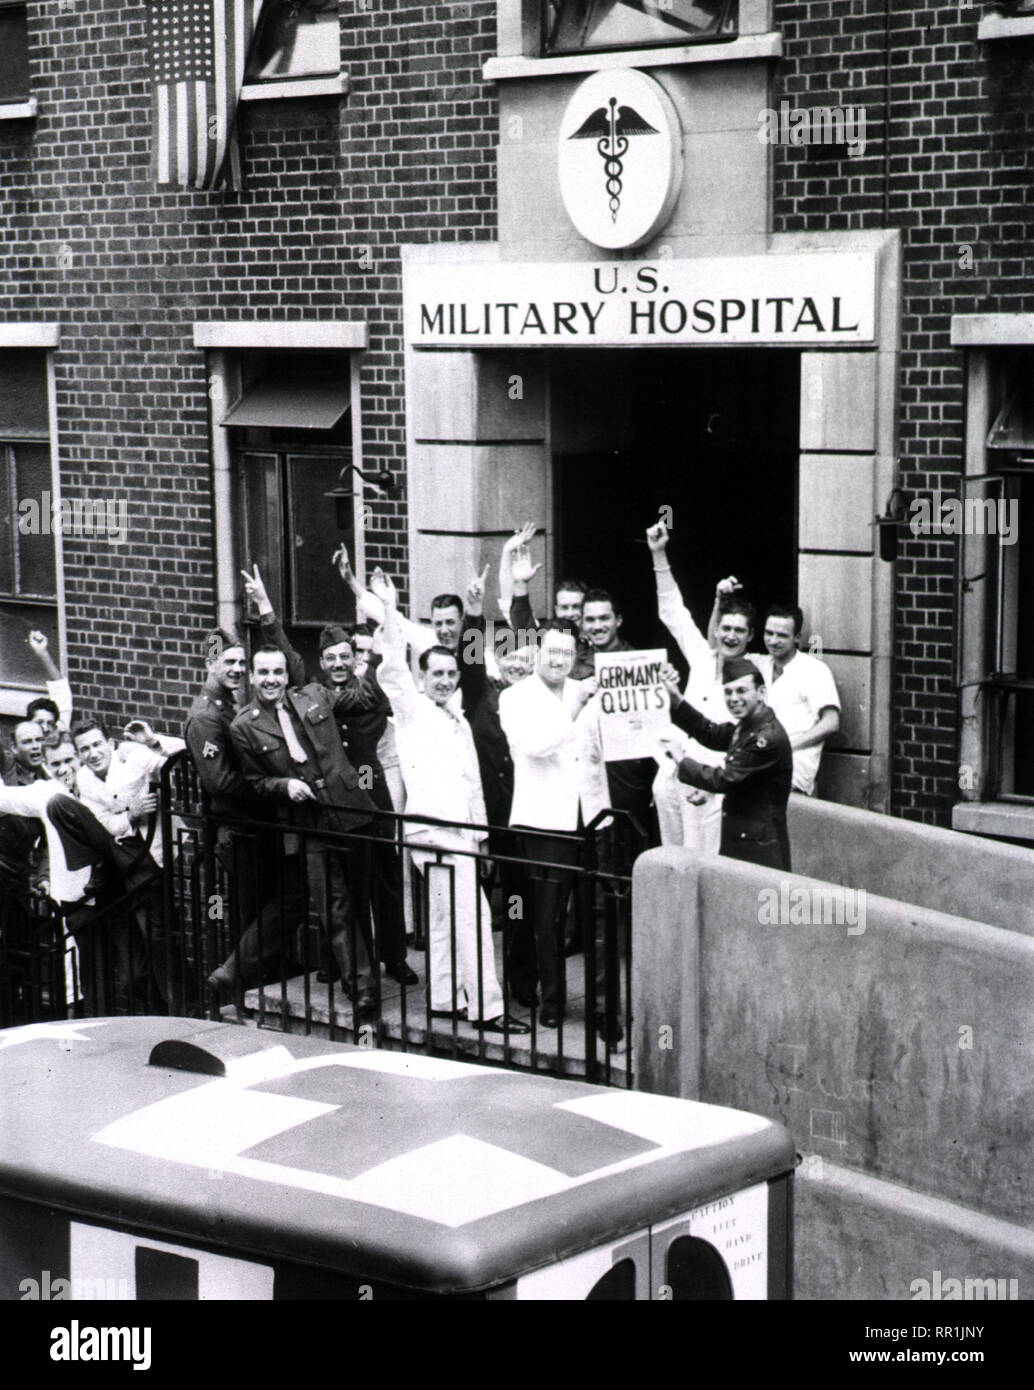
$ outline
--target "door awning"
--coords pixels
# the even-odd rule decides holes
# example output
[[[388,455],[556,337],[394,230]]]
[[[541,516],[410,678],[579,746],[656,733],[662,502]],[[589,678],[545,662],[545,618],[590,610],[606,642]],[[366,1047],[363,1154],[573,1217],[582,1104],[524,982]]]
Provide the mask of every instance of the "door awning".
[[[1017,391],[1005,404],[995,420],[987,437],[986,445],[989,449],[1004,450],[1034,450],[1034,397],[1029,391]]]
[[[347,377],[317,375],[288,372],[280,370],[259,377],[229,409],[219,423],[224,426],[293,429],[328,430],[334,427],[350,407],[350,384]]]

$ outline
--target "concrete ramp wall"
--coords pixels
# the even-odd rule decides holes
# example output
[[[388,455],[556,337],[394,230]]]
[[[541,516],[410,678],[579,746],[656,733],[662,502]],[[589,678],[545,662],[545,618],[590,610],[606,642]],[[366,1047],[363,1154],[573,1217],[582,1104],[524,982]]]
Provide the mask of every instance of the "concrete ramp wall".
[[[1034,852],[1023,848],[797,795],[790,797],[788,819],[795,872],[849,887],[864,887],[869,892],[1034,936]]]
[[[909,1298],[912,1282],[932,1273],[912,1266],[940,1248],[942,1274],[1019,1278],[1022,1298],[1034,1292],[1034,1070],[1034,939],[999,927],[725,859],[666,848],[640,856],[634,876],[634,1050],[637,1084],[643,1089],[740,1107],[776,1118],[788,1127],[803,1155],[798,1216],[798,1296]],[[974,1267],[982,1228],[988,1232],[985,1267]],[[841,1287],[829,1288],[834,1268]]]

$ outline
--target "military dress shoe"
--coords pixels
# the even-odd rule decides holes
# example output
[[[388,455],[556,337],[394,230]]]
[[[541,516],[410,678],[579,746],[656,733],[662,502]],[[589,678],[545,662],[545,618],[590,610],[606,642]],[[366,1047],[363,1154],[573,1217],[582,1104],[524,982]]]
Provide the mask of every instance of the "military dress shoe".
[[[622,1026],[616,1019],[610,1020],[603,1014],[597,1014],[595,1018],[597,1034],[602,1041],[612,1047],[617,1047],[623,1042],[624,1034]]]
[[[385,968],[385,974],[390,978],[406,988],[420,983],[419,977],[413,969],[409,967],[407,962],[402,962],[401,964]]]
[[[431,1010],[429,1015],[433,1018],[447,1019],[449,1020],[456,1019],[460,1021],[467,1021],[467,1011],[465,1007],[458,1010]]]
[[[563,1011],[546,1008],[539,1012],[538,1017],[538,1022],[539,1026],[549,1029],[555,1029],[563,1018]]]
[[[505,1014],[484,1022],[481,1026],[485,1032],[498,1033],[508,1033],[514,1035],[526,1034],[530,1032],[530,1025],[510,1015]]]

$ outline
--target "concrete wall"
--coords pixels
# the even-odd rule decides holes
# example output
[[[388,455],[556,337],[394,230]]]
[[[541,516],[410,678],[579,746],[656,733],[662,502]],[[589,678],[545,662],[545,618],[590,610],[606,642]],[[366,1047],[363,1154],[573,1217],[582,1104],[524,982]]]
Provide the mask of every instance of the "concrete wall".
[[[846,806],[794,796],[789,805],[789,821],[794,867],[797,872],[849,887],[864,887],[866,891],[1034,936],[1034,851],[913,822],[880,816]]]
[[[634,870],[634,1050],[637,1086],[734,1106],[770,1116],[786,1124],[807,1159],[798,1224],[798,1296],[909,1297],[909,1280],[929,1276],[926,1264],[956,1276],[1022,1277],[1027,1298],[1034,1294],[1034,1260],[1023,1230],[1034,1212],[1034,1043],[1029,1024],[1034,985],[1034,940],[1015,932],[866,893],[863,898],[816,880],[673,849],[642,855]],[[1002,1229],[974,1264],[986,1218],[994,1217],[1025,1256],[1004,1269]],[[848,1279],[852,1293],[830,1291],[831,1270]],[[930,1199],[942,1204],[931,1227]]]

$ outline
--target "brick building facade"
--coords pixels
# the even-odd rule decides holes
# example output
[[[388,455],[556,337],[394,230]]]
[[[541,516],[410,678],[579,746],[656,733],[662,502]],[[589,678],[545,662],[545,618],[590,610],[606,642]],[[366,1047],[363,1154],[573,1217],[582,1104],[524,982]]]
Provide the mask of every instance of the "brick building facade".
[[[8,376],[9,552],[17,551],[18,444],[48,443],[64,500],[125,499],[125,539],[65,534],[56,548],[51,598],[12,571],[4,578],[3,713],[18,713],[36,682],[24,631],[49,619],[80,709],[177,725],[199,680],[198,634],[240,602],[239,565],[261,556],[304,639],[332,591],[307,581],[331,536],[304,532],[342,458],[397,481],[394,498],[356,484],[349,535],[362,565],[385,564],[417,608],[496,554],[507,527],[533,516],[545,525],[542,584],[592,560],[591,539],[609,537],[594,490],[606,491],[608,462],[643,481],[643,526],[660,500],[678,441],[709,462],[707,482],[679,484],[683,517],[700,496],[716,526],[675,524],[675,563],[695,603],[775,530],[781,593],[794,588],[853,711],[827,761],[827,794],[919,819],[1024,838],[1027,742],[1021,695],[985,681],[1006,670],[1026,676],[1023,539],[1007,553],[990,538],[900,534],[897,563],[880,560],[875,516],[936,489],[946,494],[1011,460],[1005,490],[1025,515],[1021,453],[984,448],[991,427],[1021,445],[1023,420],[1007,414],[1032,344],[1024,270],[1030,182],[1026,146],[1034,17],[987,18],[977,6],[822,0],[661,5],[650,23],[693,11],[725,27],[678,45],[625,6],[601,7],[631,41],[590,46],[562,4],[550,54],[537,0],[481,0],[424,7],[341,0],[339,70],[299,85],[246,83],[239,121],[243,189],[211,192],[155,185],[148,5],[97,0],[48,0],[0,10],[26,16],[28,91],[8,90],[0,107],[0,355]],[[555,285],[561,302],[579,303],[592,265],[723,273],[746,304],[753,276],[797,265],[827,284],[826,251],[872,309],[872,329],[789,345],[770,336],[678,352],[685,339],[596,343],[531,343],[503,333],[480,344],[410,330],[427,286],[500,286]],[[557,129],[578,88],[594,71],[638,67],[674,107],[681,182],[667,217],[634,245],[601,249],[571,224],[557,186]],[[303,384],[277,382],[300,361],[326,373],[326,400],[350,407],[317,464],[298,433],[221,423],[242,399],[258,420]],[[864,148],[761,141],[759,120],[782,105],[864,110]],[[744,395],[772,418],[744,435],[738,369]],[[45,380],[48,408],[17,415]],[[684,381],[696,386],[700,409],[682,409]],[[313,463],[305,501],[295,458]],[[27,453],[26,478],[45,478]],[[637,413],[650,389],[658,408]]]

